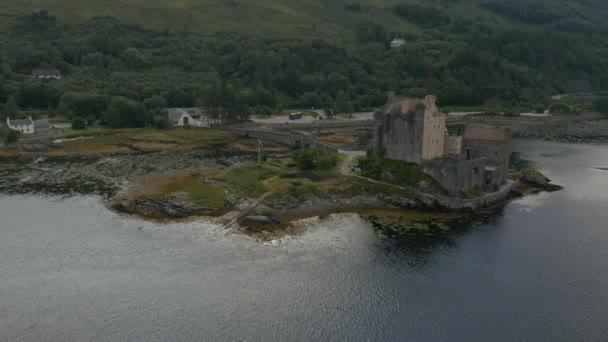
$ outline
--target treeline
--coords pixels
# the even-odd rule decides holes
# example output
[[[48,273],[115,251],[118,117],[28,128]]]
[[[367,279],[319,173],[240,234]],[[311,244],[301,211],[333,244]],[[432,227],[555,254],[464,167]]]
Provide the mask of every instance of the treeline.
[[[243,120],[254,114],[265,115],[286,108],[302,107],[330,109],[337,113],[365,110],[382,105],[389,90],[410,96],[437,95],[441,105],[470,106],[492,101],[508,107],[534,104],[552,94],[567,91],[565,85],[572,80],[583,80],[592,88],[604,88],[608,81],[606,64],[599,47],[591,48],[599,33],[584,36],[552,30],[524,31],[495,30],[474,19],[451,19],[435,9],[407,5],[401,14],[409,20],[427,20],[432,28],[423,39],[413,39],[401,48],[391,49],[388,43],[396,33],[387,31],[381,24],[363,25],[356,31],[357,42],[337,42],[311,38],[275,38],[233,33],[195,34],[186,32],[156,31],[123,24],[110,17],[96,17],[76,26],[63,23],[45,11],[18,17],[0,47],[0,107],[5,116],[8,108],[35,109],[117,126],[138,126],[159,123],[165,107],[204,106],[210,108],[217,123]],[[36,68],[60,69],[64,77],[60,80],[40,81],[28,75]],[[418,19],[410,18],[413,12]]]

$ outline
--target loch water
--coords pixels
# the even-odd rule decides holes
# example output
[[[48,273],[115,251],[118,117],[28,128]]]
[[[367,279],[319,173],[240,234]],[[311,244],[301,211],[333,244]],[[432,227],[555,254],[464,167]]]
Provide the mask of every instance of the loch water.
[[[409,341],[608,341],[608,146],[567,144],[515,139],[513,149],[566,189],[553,193],[543,193],[513,201],[489,220],[415,241],[404,238],[381,238],[370,224],[353,214],[340,214],[321,220],[308,220],[305,232],[264,245],[246,236],[220,230],[218,226],[202,221],[163,224],[144,221],[109,211],[99,197],[51,197],[35,195],[0,195],[0,341]]]

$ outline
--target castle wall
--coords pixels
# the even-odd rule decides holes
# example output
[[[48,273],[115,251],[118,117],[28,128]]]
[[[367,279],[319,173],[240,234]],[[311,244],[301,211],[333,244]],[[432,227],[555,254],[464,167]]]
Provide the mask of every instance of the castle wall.
[[[446,136],[444,142],[444,154],[448,155],[449,154],[453,154],[457,155],[462,153],[462,136],[450,136],[446,134]]]
[[[386,158],[399,160],[403,160],[414,163],[420,164],[422,156],[422,137],[424,121],[424,111],[418,110],[414,113],[407,114],[405,113],[377,113],[377,118],[375,130],[376,136],[376,144],[378,148],[384,148]]]
[[[511,150],[511,139],[504,141],[495,141],[472,139],[468,139],[464,138],[462,148],[463,154],[465,154],[469,151],[471,158],[484,157],[488,160],[486,165],[496,167],[496,171],[494,175],[495,182],[501,185],[506,183],[507,179]]]
[[[486,158],[481,158],[467,159],[465,155],[448,155],[429,161],[423,162],[422,166],[422,170],[440,184],[448,192],[450,196],[455,196],[464,191],[477,187],[482,188],[483,186],[486,163]]]
[[[444,155],[445,135],[446,128],[445,117],[435,105],[435,96],[430,95],[425,97],[424,104],[425,109],[424,116],[422,152],[421,160],[431,160],[440,157]]]

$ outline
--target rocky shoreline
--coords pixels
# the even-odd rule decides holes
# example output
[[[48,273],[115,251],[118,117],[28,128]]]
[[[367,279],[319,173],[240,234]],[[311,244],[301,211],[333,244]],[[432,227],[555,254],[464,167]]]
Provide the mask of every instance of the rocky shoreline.
[[[107,202],[110,209],[151,219],[172,220],[200,216],[217,216],[219,221],[227,214],[237,212],[248,206],[255,199],[249,198],[226,198],[223,206],[219,207],[200,205],[181,200],[174,192],[163,193],[161,197],[138,193],[137,186],[146,188],[157,183],[189,175],[197,176],[206,171],[222,170],[257,158],[257,153],[232,147],[227,143],[176,149],[159,150],[129,149],[113,152],[56,154],[56,147],[38,145],[11,155],[0,156],[0,193],[24,194],[29,193],[51,194],[64,196],[79,195],[101,195]],[[362,210],[385,209],[403,210],[408,209],[432,212],[471,211],[475,208],[465,206],[456,209],[445,201],[439,200],[431,195],[407,194],[383,190],[355,195],[344,195],[323,193],[306,200],[281,202],[264,201],[253,211],[239,218],[237,222],[255,232],[269,230],[287,225],[294,220],[315,216],[321,216],[342,212],[357,212]],[[560,190],[559,186],[552,185],[545,177],[537,173],[529,173],[517,177],[521,184],[505,193],[505,197],[492,201],[502,203],[514,197],[519,197],[531,192]],[[267,152],[267,158],[290,159],[290,152]],[[175,144],[174,140],[155,141],[161,144]]]
[[[560,115],[544,117],[509,117],[501,115],[491,114],[485,114],[471,115],[460,117],[452,117],[448,119],[448,123],[453,126],[456,126],[468,123],[481,123],[493,125],[498,125],[510,127],[514,137],[537,139],[557,142],[576,143],[597,143],[599,144],[608,143],[608,118],[596,113],[583,113],[576,115]]]

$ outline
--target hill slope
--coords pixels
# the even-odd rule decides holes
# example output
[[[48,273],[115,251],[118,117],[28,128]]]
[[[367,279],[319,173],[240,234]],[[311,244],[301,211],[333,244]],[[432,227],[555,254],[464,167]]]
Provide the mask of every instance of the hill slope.
[[[0,115],[14,115],[15,107],[37,109],[105,121],[108,113],[123,114],[134,119],[123,125],[136,126],[151,124],[158,115],[157,109],[168,105],[186,107],[202,104],[230,111],[233,116],[243,119],[252,113],[265,114],[285,108],[322,108],[340,113],[369,109],[382,104],[388,91],[419,97],[436,93],[442,106],[498,105],[513,111],[548,108],[552,93],[582,92],[608,89],[608,43],[607,4],[596,0],[347,0],[3,0],[0,4],[0,25],[5,25],[0,41]],[[60,68],[64,77],[56,82],[35,81],[29,75],[36,68]],[[395,36],[403,36],[408,42],[404,47],[393,49],[388,43]],[[563,108],[576,112],[574,104],[565,103]]]
[[[232,31],[243,32],[274,33],[292,35],[318,35],[328,37],[339,37],[352,34],[360,23],[371,22],[380,23],[392,31],[417,36],[422,30],[435,29],[441,22],[432,21],[436,17],[447,17],[449,21],[460,18],[478,20],[492,27],[522,27],[560,25],[580,28],[592,25],[602,25],[608,10],[608,4],[599,0],[545,0],[532,2],[527,0],[447,0],[425,1],[403,0],[309,0],[305,1],[287,0],[145,0],[2,0],[0,6],[1,30],[5,31],[16,16],[43,9],[48,10],[64,22],[79,23],[94,16],[111,15],[126,23],[135,23],[147,28],[160,29],[166,28],[198,32]]]

